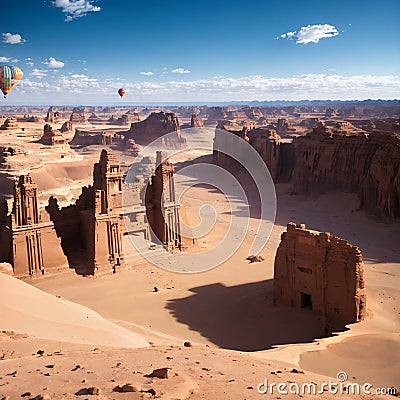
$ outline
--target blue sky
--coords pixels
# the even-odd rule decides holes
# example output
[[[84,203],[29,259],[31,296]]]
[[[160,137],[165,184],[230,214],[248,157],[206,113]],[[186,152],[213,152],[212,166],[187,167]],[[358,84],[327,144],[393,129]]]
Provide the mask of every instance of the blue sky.
[[[124,87],[127,92],[122,102],[137,103],[143,102],[267,100],[399,98],[400,92],[400,2],[396,0],[368,1],[284,1],[176,1],[77,0],[33,1],[18,1],[18,11],[10,14],[0,25],[0,63],[20,66],[24,72],[23,81],[8,95],[7,104],[104,104],[118,102],[117,88]]]

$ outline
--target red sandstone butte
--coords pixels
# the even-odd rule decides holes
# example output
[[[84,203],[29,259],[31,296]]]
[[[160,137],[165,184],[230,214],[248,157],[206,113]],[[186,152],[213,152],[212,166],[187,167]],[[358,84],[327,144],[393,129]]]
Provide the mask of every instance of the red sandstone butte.
[[[131,139],[135,140],[136,143],[140,145],[145,146],[169,133],[173,133],[174,134],[169,136],[168,140],[161,139],[165,146],[171,148],[180,148],[185,145],[186,141],[180,134],[180,126],[178,118],[172,113],[159,112],[157,113],[152,113],[143,121],[132,123],[130,129],[123,133],[126,140]]]

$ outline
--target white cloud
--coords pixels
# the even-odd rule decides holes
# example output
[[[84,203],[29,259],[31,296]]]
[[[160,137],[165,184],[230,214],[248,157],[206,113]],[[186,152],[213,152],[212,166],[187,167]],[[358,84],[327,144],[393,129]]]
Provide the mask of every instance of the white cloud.
[[[43,70],[37,69],[35,68],[29,75],[29,76],[38,78],[40,79],[46,76],[47,76],[47,74],[48,70]]]
[[[57,60],[54,57],[50,57],[48,61],[47,59],[44,63],[48,68],[55,69],[63,68],[65,64],[64,62]]]
[[[32,67],[34,64],[33,62],[26,62],[26,64]]]
[[[10,58],[8,57],[0,56],[0,62],[5,63],[16,63],[20,61],[17,59]]]
[[[66,21],[70,21],[74,19],[80,18],[87,15],[90,12],[97,12],[101,10],[101,8],[92,4],[96,1],[94,0],[54,0],[53,3],[55,7],[61,8],[61,10],[66,16]]]
[[[345,76],[331,73],[319,74],[309,74],[287,77],[246,76],[239,78],[223,77],[194,80],[171,80],[164,82],[124,82],[117,79],[107,79],[102,81],[84,74],[61,75],[56,77],[51,77],[50,70],[47,78],[33,80],[28,76],[24,89],[27,96],[20,100],[26,102],[30,92],[32,101],[38,103],[45,101],[60,104],[76,104],[76,94],[80,94],[79,101],[97,104],[106,103],[113,99],[118,88],[123,87],[133,91],[137,94],[135,102],[156,102],[171,101],[172,97],[176,102],[205,101],[250,101],[255,99],[264,100],[299,100],[310,99],[351,100],[372,98],[391,99],[397,98],[400,91],[400,77],[392,75],[383,76],[363,75]]]
[[[279,38],[291,40],[296,39],[296,43],[299,44],[318,43],[321,39],[333,37],[340,35],[336,27],[328,24],[317,24],[315,25],[310,25],[301,27],[299,31],[294,31],[281,34]]]
[[[16,33],[17,34],[6,33],[2,33],[3,39],[3,43],[12,44],[22,44],[27,41],[26,40],[22,38],[20,34]]]
[[[288,32],[281,35],[280,37],[284,39],[287,38],[287,39],[291,39],[295,36],[296,32],[297,31],[292,31],[294,32]]]
[[[191,73],[191,71],[183,68],[179,68],[171,70],[171,73],[183,74],[187,74]]]
[[[84,74],[73,74],[69,76],[62,75],[59,79],[55,86],[56,90],[60,92],[65,92],[66,90],[70,92],[77,93],[83,93],[88,90],[95,88],[96,89],[100,88],[97,78],[91,78]]]
[[[140,74],[146,76],[150,76],[154,75],[154,72],[148,71],[147,72],[143,71],[144,72],[140,72]]]

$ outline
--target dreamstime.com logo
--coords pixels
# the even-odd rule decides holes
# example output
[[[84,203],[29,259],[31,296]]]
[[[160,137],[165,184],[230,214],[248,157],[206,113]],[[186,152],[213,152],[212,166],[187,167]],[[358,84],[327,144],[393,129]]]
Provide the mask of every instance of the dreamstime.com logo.
[[[123,199],[123,211],[127,232],[132,232],[129,237],[137,251],[149,261],[160,267],[174,272],[191,273],[206,271],[219,265],[232,256],[239,248],[246,237],[252,240],[248,255],[258,255],[267,243],[275,221],[276,211],[276,197],[274,184],[267,167],[257,151],[246,141],[228,131],[204,128],[190,128],[181,131],[182,140],[178,139],[176,131],[159,138],[141,150],[126,175]],[[231,215],[227,232],[221,240],[203,251],[195,253],[176,251],[167,251],[163,243],[159,242],[152,231],[151,241],[138,231],[140,223],[136,217],[138,209],[135,205],[135,194],[132,189],[139,175],[143,175],[143,160],[156,159],[156,151],[164,150],[166,155],[174,164],[178,159],[180,164],[175,173],[173,181],[169,181],[164,188],[161,200],[165,223],[173,232],[190,241],[200,240],[218,224],[218,214],[214,205],[204,201],[198,212],[200,223],[196,226],[187,226],[182,217],[178,227],[173,223],[175,210],[171,203],[179,204],[186,191],[193,186],[204,185],[210,186],[222,193],[229,204],[229,210],[223,213]],[[244,188],[235,176],[226,169],[213,162],[212,156],[215,151],[240,163],[255,184],[259,201],[259,211],[258,226],[249,229],[250,213],[250,203]],[[147,186],[142,192],[142,205],[143,203]],[[175,193],[175,198],[171,201],[171,193]],[[191,163],[192,159],[197,159],[196,163]],[[203,161],[199,162],[199,156]]]
[[[351,382],[347,382],[348,378],[347,373],[343,371],[339,371],[336,376],[337,381],[330,380],[319,384],[312,382],[307,382],[300,384],[295,382],[287,383],[283,383],[269,382],[266,377],[263,382],[260,382],[257,386],[258,394],[269,395],[277,394],[282,395],[292,394],[305,396],[306,395],[321,395],[326,392],[332,394],[344,395],[348,394],[353,395],[396,395],[397,391],[395,387],[383,388],[374,388],[372,384],[367,382],[362,384]]]

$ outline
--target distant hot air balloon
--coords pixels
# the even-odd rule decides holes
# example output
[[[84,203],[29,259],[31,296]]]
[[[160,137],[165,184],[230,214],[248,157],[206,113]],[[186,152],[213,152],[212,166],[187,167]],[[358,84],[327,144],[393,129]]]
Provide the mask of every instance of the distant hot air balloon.
[[[3,93],[5,98],[10,91],[15,85],[23,76],[23,72],[20,68],[16,66],[0,65],[0,88]]]
[[[118,95],[119,94],[121,98],[125,95],[125,90],[122,88],[121,87],[118,91]]]

